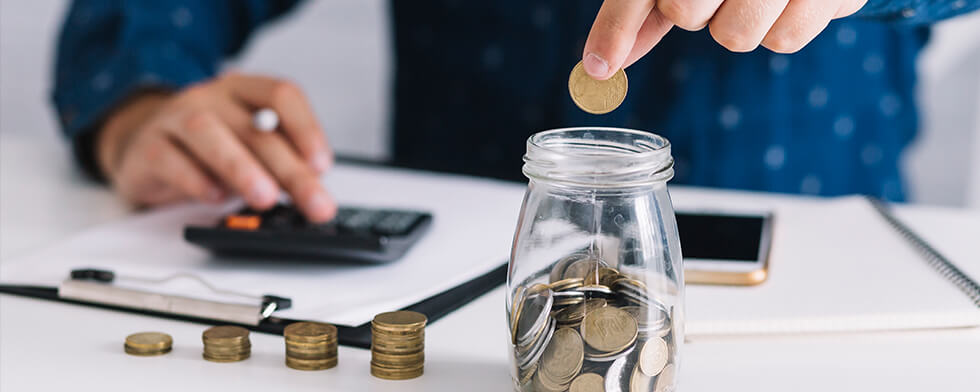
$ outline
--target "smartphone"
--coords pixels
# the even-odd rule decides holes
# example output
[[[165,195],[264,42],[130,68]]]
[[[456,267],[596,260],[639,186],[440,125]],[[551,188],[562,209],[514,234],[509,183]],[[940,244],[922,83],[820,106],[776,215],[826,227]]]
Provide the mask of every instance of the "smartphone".
[[[685,282],[693,284],[744,285],[758,285],[768,278],[768,260],[772,236],[772,213],[746,214],[736,213],[700,212],[677,212],[677,220],[685,271]]]

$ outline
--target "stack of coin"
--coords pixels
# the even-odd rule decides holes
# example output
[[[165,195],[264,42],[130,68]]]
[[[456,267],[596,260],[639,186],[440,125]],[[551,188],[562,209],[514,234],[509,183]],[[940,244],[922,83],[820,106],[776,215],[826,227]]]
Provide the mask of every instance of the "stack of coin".
[[[424,360],[424,328],[428,319],[422,313],[409,311],[397,311],[378,314],[372,321],[372,347],[371,374],[379,378],[393,380],[402,380],[418,377],[423,374]]]
[[[249,358],[251,350],[251,346],[249,338],[249,331],[244,328],[236,326],[216,326],[206,330],[202,335],[202,339],[204,344],[203,357],[204,359],[215,362],[234,362],[243,360]]]
[[[312,322],[297,322],[286,326],[284,330],[285,346],[285,362],[288,367],[300,370],[320,370],[332,368],[338,364],[337,329],[334,325]]]
[[[550,280],[546,283],[531,282],[514,288],[509,314],[515,367],[515,384],[519,390],[552,391],[668,391],[674,387],[676,344],[673,328],[673,309],[648,287],[642,274],[623,273],[602,260],[587,253],[577,253],[555,263],[545,278]],[[658,288],[665,283],[657,280]]]
[[[130,355],[143,356],[152,356],[165,354],[171,351],[173,341],[171,336],[167,334],[158,332],[142,332],[128,335],[124,344],[124,351]]]

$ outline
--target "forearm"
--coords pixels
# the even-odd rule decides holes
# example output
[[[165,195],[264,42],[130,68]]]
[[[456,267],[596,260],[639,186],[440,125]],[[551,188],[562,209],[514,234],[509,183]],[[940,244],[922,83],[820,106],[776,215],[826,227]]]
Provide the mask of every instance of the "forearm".
[[[858,17],[869,18],[906,25],[921,25],[928,24],[980,9],[980,0],[869,0],[867,4],[854,15]]]

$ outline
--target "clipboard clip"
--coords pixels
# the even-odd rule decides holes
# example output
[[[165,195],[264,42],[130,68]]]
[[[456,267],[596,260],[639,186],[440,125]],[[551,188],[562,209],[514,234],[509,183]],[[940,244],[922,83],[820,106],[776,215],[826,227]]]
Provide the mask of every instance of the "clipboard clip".
[[[65,280],[58,288],[59,297],[143,310],[149,310],[180,315],[220,320],[249,325],[257,325],[276,311],[290,308],[292,303],[290,298],[268,294],[259,296],[217,288],[199,276],[187,273],[180,273],[157,279],[129,276],[117,276],[113,271],[90,268],[72,270],[69,279]],[[144,285],[156,285],[163,284],[179,279],[188,279],[196,282],[214,294],[229,297],[233,297],[253,304],[214,301],[183,296],[157,293],[114,285],[119,281]]]

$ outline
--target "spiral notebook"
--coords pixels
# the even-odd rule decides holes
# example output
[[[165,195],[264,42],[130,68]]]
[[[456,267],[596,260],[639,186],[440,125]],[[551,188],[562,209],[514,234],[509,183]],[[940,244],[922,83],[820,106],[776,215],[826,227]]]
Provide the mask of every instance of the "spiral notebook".
[[[803,200],[781,204],[777,209],[769,281],[754,287],[687,286],[688,331],[689,338],[723,335],[791,334],[972,327],[980,326],[980,288],[974,278],[980,271],[980,214],[965,211],[954,214],[944,210],[943,223],[948,226],[945,235],[958,236],[956,243],[972,248],[957,249],[956,255],[969,257],[958,265],[934,248],[878,202],[858,196],[824,201]]]

